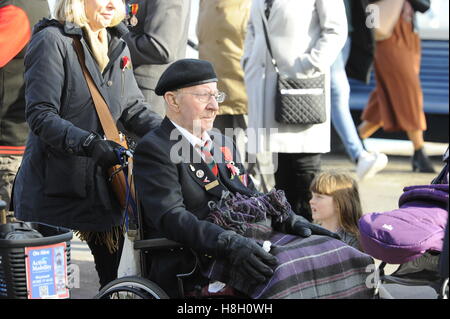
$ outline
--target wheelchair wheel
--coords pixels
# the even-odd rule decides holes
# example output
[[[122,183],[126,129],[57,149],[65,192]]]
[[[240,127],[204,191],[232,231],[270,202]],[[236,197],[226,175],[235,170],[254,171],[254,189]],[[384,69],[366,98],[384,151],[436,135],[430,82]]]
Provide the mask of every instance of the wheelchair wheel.
[[[93,299],[169,299],[168,295],[157,285],[153,282],[144,278],[139,277],[135,276],[125,277],[119,278],[109,283],[104,287],[100,291]]]

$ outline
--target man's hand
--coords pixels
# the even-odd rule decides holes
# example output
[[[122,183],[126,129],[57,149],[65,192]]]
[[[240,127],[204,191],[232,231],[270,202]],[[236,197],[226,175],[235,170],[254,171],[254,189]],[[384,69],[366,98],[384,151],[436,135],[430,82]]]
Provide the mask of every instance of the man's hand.
[[[303,217],[292,213],[291,217],[286,221],[288,224],[286,230],[288,234],[296,235],[302,237],[308,237],[312,235],[312,234],[316,235],[320,235],[327,236],[340,240],[341,239],[339,235],[324,228],[318,225],[312,223]]]
[[[218,236],[218,257],[225,256],[231,263],[233,268],[244,271],[249,276],[259,283],[264,282],[272,276],[274,271],[271,269],[277,265],[277,258],[263,249],[255,240],[244,237],[232,231],[225,231]]]
[[[101,166],[105,168],[109,168],[120,163],[118,156],[116,151],[120,149],[122,146],[114,141],[102,139],[100,136],[92,132],[85,140],[83,143],[83,147],[87,155],[93,159],[96,164]]]

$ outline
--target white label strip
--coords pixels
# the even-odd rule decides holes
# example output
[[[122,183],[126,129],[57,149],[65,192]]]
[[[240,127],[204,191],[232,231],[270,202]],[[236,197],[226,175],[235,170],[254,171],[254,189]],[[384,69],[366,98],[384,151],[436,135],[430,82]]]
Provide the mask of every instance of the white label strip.
[[[323,88],[315,88],[311,89],[281,89],[280,92],[281,94],[294,95],[322,95],[324,91]]]

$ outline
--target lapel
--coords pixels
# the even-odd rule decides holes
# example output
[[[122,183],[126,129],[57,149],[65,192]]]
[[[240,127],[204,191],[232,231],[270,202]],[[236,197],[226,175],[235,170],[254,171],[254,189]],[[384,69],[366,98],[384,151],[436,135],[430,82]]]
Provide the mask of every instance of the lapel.
[[[202,160],[201,156],[194,148],[191,144],[173,124],[166,116],[162,122],[161,127],[166,133],[170,142],[170,152],[172,156],[174,149],[180,158],[177,159],[195,182],[207,192],[221,199],[223,191],[227,191],[227,189],[213,173],[206,163]],[[221,166],[219,162],[219,171]]]
[[[240,179],[237,175],[233,177],[231,176],[231,172],[227,165],[229,162],[233,161],[233,165],[240,167],[240,171],[239,175],[245,173],[244,167],[241,165],[238,166],[237,162],[238,158],[237,151],[233,143],[230,139],[226,139],[223,135],[211,132],[210,136],[214,139],[214,158],[218,164],[219,175],[222,183],[225,187],[233,193],[239,192],[239,193],[247,195],[252,195],[253,193],[250,189],[243,184]],[[227,155],[226,157],[223,151],[222,152],[222,147],[227,148]]]
[[[219,174],[224,185],[227,189],[232,191],[234,193],[238,192],[245,195],[253,195],[253,192],[247,187],[243,184],[242,183],[238,175],[237,175],[232,178],[231,177],[231,173],[228,167],[226,166],[227,162],[225,161],[223,153],[221,152],[222,156],[222,160],[221,164],[218,165],[219,170]],[[235,161],[237,157],[233,156],[233,161]],[[245,172],[241,170],[240,174],[245,173]]]
[[[280,5],[279,1],[273,1],[273,3],[270,12],[269,19],[266,18],[265,11],[265,0],[260,0],[258,3],[259,6],[258,11],[259,11],[263,21],[265,24],[268,31],[268,21],[271,20],[274,15],[273,14],[278,8]]]
[[[97,66],[95,61],[94,61],[92,56],[88,45],[84,38],[82,36],[81,41],[83,47],[85,63],[87,69],[93,79],[95,84],[108,105],[109,105],[109,97],[107,93],[103,87],[105,87],[103,85],[99,85],[99,83],[103,84],[104,81],[99,69]]]
[[[265,23],[266,24],[266,28],[267,28],[267,21],[268,21],[265,14],[265,0],[261,0],[256,2],[259,8],[258,9],[258,10],[260,14],[261,19],[262,17],[263,23]],[[270,19],[270,16],[269,17]]]
[[[74,24],[67,21],[64,25],[64,32],[72,37],[74,42],[75,41],[74,37],[79,37],[80,41],[82,45],[84,57],[84,61],[87,69],[99,91],[108,106],[109,106],[109,96],[104,88],[103,82],[105,82],[92,56],[91,51],[84,37],[82,29]],[[76,54],[76,51],[74,46],[74,50]]]

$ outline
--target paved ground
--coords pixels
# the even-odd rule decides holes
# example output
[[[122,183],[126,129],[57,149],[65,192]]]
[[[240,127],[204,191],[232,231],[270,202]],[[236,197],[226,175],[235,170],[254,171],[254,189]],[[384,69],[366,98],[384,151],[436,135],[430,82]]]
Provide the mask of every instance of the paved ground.
[[[364,213],[386,211],[394,209],[398,207],[398,199],[402,192],[403,187],[413,185],[429,184],[431,180],[435,177],[435,174],[412,173],[410,158],[407,154],[410,154],[409,146],[401,143],[393,144],[383,143],[380,145],[379,141],[372,141],[368,144],[369,149],[375,149],[389,153],[389,163],[386,169],[378,175],[359,184],[363,208]],[[98,277],[93,263],[93,259],[88,247],[77,239],[72,242],[72,262],[80,268],[80,288],[72,289],[71,294],[72,298],[78,299],[83,298],[91,298],[98,292]],[[396,298],[407,299],[432,299],[436,298],[435,291],[428,287],[404,287],[396,285],[385,286],[391,294]],[[354,175],[354,166],[344,154],[336,153],[325,155],[323,162],[323,169],[329,168],[347,170]],[[440,144],[427,145],[428,155],[437,155],[432,157],[433,162],[438,172],[442,167],[440,159],[447,146]],[[389,265],[388,274],[396,269],[397,265]]]

